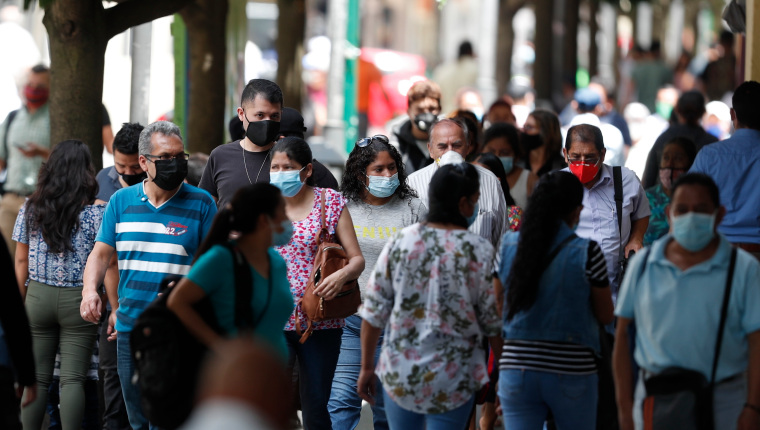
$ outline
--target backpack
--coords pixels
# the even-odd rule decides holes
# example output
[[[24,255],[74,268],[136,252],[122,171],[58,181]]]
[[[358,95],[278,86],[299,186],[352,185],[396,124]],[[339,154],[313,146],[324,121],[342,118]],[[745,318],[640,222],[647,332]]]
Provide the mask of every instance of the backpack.
[[[19,111],[19,109],[9,112],[5,121],[5,128],[3,136],[3,143],[4,151],[5,155],[6,167],[0,174],[0,196],[4,195],[5,191],[4,187],[7,179],[7,162],[9,157],[8,148],[8,133],[12,122],[15,118]]]
[[[143,413],[152,424],[167,429],[177,428],[188,418],[194,405],[199,374],[207,348],[192,335],[176,315],[166,305],[173,288],[165,288],[173,281],[179,281],[183,276],[169,275],[161,283],[163,293],[148,306],[137,319],[130,336],[131,353],[135,363],[135,374],[141,395]],[[253,293],[252,282],[249,266],[242,253],[231,245],[226,244],[233,256],[235,276],[235,325],[242,329],[253,328],[251,305]],[[225,335],[217,321],[210,298],[206,296],[193,306],[203,320],[218,334]]]
[[[317,239],[318,245],[313,268],[303,295],[296,308],[296,333],[301,335],[300,343],[304,343],[313,332],[313,322],[318,322],[330,319],[345,318],[356,313],[358,308],[361,304],[361,295],[357,280],[352,280],[345,283],[340,291],[334,298],[327,300],[313,293],[321,280],[342,269],[347,265],[348,259],[345,250],[340,244],[328,242],[329,233],[325,225],[325,190],[321,192],[321,229]],[[302,334],[300,322],[297,314],[300,309],[307,319],[307,330]]]

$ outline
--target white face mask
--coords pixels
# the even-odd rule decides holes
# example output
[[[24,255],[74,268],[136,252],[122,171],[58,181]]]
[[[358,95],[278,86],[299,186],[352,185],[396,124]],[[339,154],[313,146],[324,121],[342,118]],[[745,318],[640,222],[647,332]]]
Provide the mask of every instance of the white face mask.
[[[465,161],[462,156],[462,155],[455,151],[450,150],[445,153],[437,160],[437,164],[441,167],[450,164],[457,164],[462,163]]]

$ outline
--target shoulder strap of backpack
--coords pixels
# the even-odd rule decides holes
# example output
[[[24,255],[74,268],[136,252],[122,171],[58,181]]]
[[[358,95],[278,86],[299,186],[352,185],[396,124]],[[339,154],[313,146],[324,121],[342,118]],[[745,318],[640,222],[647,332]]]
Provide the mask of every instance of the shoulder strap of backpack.
[[[11,123],[15,118],[19,111],[18,109],[10,112],[7,116],[5,123],[4,137],[3,142],[4,152],[6,156],[6,161],[8,157],[8,132],[10,128]]]
[[[237,328],[249,328],[253,326],[253,314],[251,306],[253,298],[252,277],[248,263],[240,250],[228,242],[225,246],[229,249],[233,257],[233,261],[235,284],[235,308],[234,323]]]
[[[572,234],[566,238],[561,242],[557,246],[546,258],[545,268],[548,268],[551,263],[554,259],[565,246],[574,239],[578,237],[576,236],[578,235]]]
[[[737,249],[732,247],[730,261],[721,309],[720,319],[712,366],[710,381],[710,385],[714,387],[719,357],[726,320],[734,272],[737,255]]]

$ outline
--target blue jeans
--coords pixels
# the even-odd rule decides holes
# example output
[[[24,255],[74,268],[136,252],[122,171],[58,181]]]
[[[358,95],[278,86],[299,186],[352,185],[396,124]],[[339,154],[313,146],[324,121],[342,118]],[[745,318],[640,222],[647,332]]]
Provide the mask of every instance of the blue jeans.
[[[338,430],[352,430],[356,428],[360,419],[362,402],[357,393],[357,382],[361,367],[361,353],[360,332],[362,318],[357,315],[353,315],[345,319],[346,325],[343,330],[340,353],[332,385],[332,391],[328,406],[333,429]],[[388,429],[388,425],[383,404],[382,387],[379,378],[376,378],[377,387],[375,405],[372,407],[374,430]],[[375,353],[375,363],[377,363],[382,343],[382,336],[381,334]]]
[[[327,408],[341,344],[342,328],[334,329],[314,330],[312,334],[304,344],[299,343],[300,336],[294,331],[284,331],[289,352],[290,360],[298,359],[298,365],[300,382],[299,387],[304,428],[308,430],[332,430],[330,415]]]
[[[505,428],[512,430],[542,430],[549,410],[553,414],[557,430],[573,429],[582,430],[594,430],[596,426],[598,391],[598,375],[571,375],[529,370],[508,369],[500,371],[498,394],[501,403]]]
[[[149,424],[148,419],[144,416],[141,405],[141,397],[138,385],[132,383],[136,365],[131,356],[130,338],[129,333],[117,332],[117,366],[124,400],[127,411],[129,422],[133,430],[154,430],[159,428]]]
[[[438,414],[424,414],[410,411],[401,407],[389,396],[385,390],[381,390],[385,403],[385,410],[388,422],[391,430],[417,430],[421,429],[432,430],[451,430],[464,429],[466,426],[473,408],[474,396],[465,404],[457,408],[447,412]]]

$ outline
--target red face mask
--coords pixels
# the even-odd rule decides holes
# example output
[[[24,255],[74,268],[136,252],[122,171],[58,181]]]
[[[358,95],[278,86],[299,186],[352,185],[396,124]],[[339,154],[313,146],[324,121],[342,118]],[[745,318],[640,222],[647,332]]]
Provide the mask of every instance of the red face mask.
[[[49,88],[35,88],[28,85],[24,89],[25,98],[29,107],[34,108],[38,108],[45,104],[48,100],[49,94]]]
[[[581,162],[569,163],[569,169],[584,185],[594,179],[597,174],[599,170],[599,163],[601,160],[596,164],[592,165]]]

